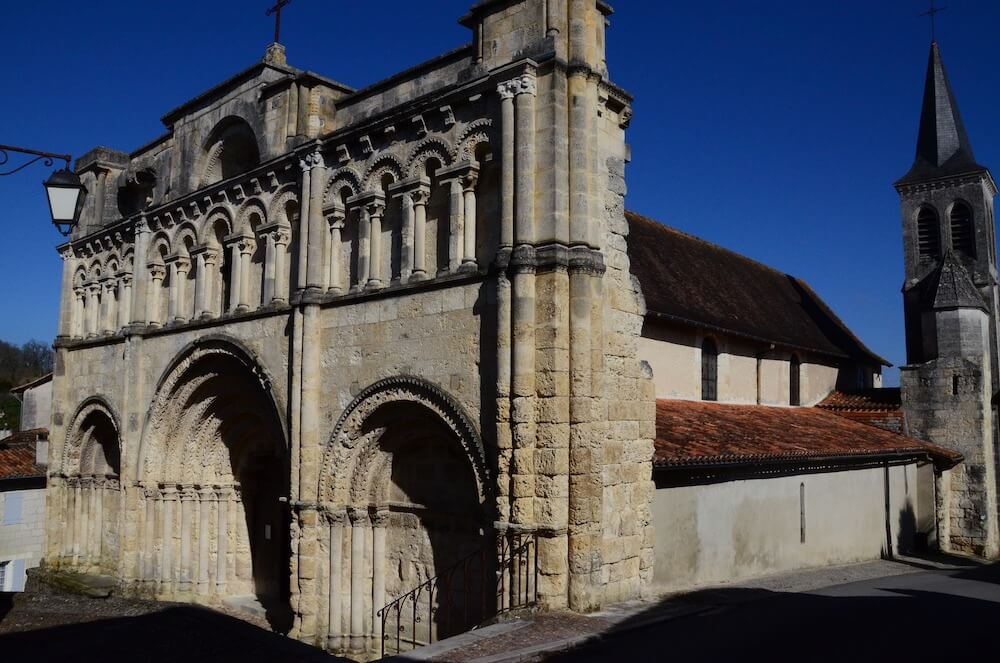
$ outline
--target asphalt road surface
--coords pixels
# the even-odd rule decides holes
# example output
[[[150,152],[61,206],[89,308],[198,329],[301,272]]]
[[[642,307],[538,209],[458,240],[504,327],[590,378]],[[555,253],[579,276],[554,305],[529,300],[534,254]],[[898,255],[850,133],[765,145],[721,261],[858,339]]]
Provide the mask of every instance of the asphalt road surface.
[[[812,661],[867,662],[982,660],[1000,662],[1000,564],[946,570],[914,568],[914,573],[858,581],[799,593],[786,593],[754,588],[726,588],[709,590],[687,598],[705,601],[705,612],[633,630],[546,658],[557,661],[727,661]]]

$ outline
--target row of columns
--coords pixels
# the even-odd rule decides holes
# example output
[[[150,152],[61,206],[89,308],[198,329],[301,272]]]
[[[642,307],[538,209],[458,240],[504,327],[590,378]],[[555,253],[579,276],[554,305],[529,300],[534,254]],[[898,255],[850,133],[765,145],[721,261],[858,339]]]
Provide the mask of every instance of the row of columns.
[[[73,288],[73,301],[71,312],[70,335],[78,338],[112,334],[128,323],[131,313],[132,277],[129,273],[114,277],[109,276],[94,282],[81,284]]]
[[[93,475],[87,476],[75,475],[64,478],[62,511],[67,517],[62,539],[61,559],[63,564],[84,570],[100,566],[104,548],[104,532],[109,526],[116,527],[111,521],[117,509],[120,492],[120,483],[116,475]]]
[[[385,257],[383,243],[383,229],[387,200],[398,201],[401,213],[401,248],[399,281],[405,283],[428,279],[426,235],[427,206],[431,193],[431,183],[426,177],[419,177],[390,185],[385,192],[368,192],[349,198],[346,207],[337,203],[326,211],[327,223],[323,270],[324,281],[319,285],[332,294],[343,294],[346,290],[378,289],[387,285],[390,279],[385,272]],[[449,189],[449,211],[448,215],[449,251],[448,265],[437,274],[477,269],[477,245],[476,218],[478,167],[475,163],[465,163],[444,172],[441,183]],[[344,286],[341,250],[345,220],[356,210],[358,221],[357,281]]]
[[[179,323],[194,319],[206,319],[216,317],[224,313],[237,314],[248,312],[257,308],[251,300],[254,272],[252,258],[258,246],[258,236],[239,234],[227,238],[224,250],[228,253],[229,279],[229,293],[224,292],[224,280],[217,263],[222,257],[220,250],[209,246],[196,247],[188,256],[175,254],[166,258],[165,262],[153,261],[148,264],[149,288],[146,294],[146,322],[156,325],[168,322]],[[283,225],[271,224],[260,231],[259,237],[264,243],[263,271],[259,306],[278,306],[287,302],[286,252],[290,239],[290,229]],[[167,292],[167,314],[165,320],[161,320],[163,283],[169,270],[170,277]],[[191,269],[195,269],[193,296],[187,292],[187,282]]]
[[[378,651],[382,638],[381,619],[377,613],[387,602],[386,591],[386,536],[391,513],[386,509],[349,508],[327,512],[329,541],[328,614],[327,648],[336,651],[347,649],[353,652]],[[344,586],[344,572],[348,572],[348,586]],[[346,614],[344,596],[349,596]],[[349,548],[350,552],[346,560],[344,553]]]
[[[228,584],[238,578],[243,581],[249,570],[238,570],[236,564],[239,548],[249,548],[249,542],[241,539],[245,530],[237,525],[242,517],[242,504],[239,486],[163,484],[141,486],[144,503],[139,564],[139,580],[159,595],[194,594],[205,596],[226,596]]]

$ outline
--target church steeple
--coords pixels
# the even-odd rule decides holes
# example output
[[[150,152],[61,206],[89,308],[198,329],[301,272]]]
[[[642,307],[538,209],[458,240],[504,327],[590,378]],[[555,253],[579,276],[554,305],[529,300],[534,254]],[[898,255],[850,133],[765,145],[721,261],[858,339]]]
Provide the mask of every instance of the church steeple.
[[[972,146],[967,133],[945,69],[937,42],[931,42],[918,135],[915,159],[911,170],[897,183],[901,184],[987,170],[975,161]]]

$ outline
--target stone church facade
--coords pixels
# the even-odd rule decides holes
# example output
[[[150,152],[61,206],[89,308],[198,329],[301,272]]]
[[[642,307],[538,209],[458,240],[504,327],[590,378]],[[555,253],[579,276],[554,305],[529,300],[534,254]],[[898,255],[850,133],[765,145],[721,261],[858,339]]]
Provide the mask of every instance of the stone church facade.
[[[46,564],[51,568],[115,574],[135,594],[212,604],[252,595],[274,616],[288,610],[294,637],[336,651],[375,652],[381,639],[378,608],[464,557],[514,532],[537,540],[537,597],[542,607],[586,610],[639,595],[652,576],[651,462],[654,425],[654,383],[636,354],[642,321],[641,295],[629,269],[623,201],[630,96],[610,81],[604,57],[604,31],[610,8],[596,0],[481,1],[463,18],[473,42],[359,91],[287,64],[282,46],[271,45],[264,60],[163,116],[167,133],[129,154],[100,147],[77,160],[88,194],[80,225],[60,251],[64,266],[53,402]]]

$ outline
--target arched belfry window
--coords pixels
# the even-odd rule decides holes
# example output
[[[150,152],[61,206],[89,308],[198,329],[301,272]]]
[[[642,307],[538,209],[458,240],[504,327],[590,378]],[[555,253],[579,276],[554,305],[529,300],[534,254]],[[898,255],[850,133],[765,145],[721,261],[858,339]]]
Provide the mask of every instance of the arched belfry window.
[[[718,400],[718,349],[715,342],[711,338],[706,338],[702,343],[701,364],[702,399],[712,401]]]
[[[964,202],[956,202],[950,213],[950,224],[952,240],[952,248],[957,252],[972,258],[976,256],[975,233],[971,209]]]
[[[935,259],[940,258],[941,254],[940,228],[936,212],[928,207],[922,207],[919,212],[917,218],[917,235],[919,256],[923,259]]]
[[[801,363],[798,355],[792,355],[789,364],[789,405],[793,406],[797,406],[801,404],[800,386],[800,379]]]

